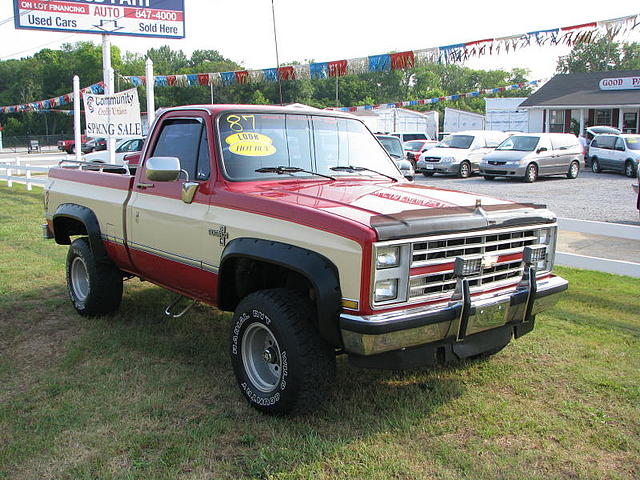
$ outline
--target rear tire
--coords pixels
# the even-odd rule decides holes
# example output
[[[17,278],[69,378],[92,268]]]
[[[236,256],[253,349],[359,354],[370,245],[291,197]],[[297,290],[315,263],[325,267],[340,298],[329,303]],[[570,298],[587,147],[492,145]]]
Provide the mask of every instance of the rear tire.
[[[254,292],[245,297],[236,308],[232,321],[230,349],[231,362],[240,390],[252,407],[267,414],[282,415],[293,411],[297,413],[311,411],[323,403],[334,382],[335,374],[335,353],[333,348],[324,341],[314,327],[314,309],[309,300],[294,291],[286,289],[273,289]]]
[[[626,176],[630,178],[634,178],[636,174],[636,170],[632,161],[628,160],[625,164],[625,168],[624,172]]]
[[[70,297],[74,307],[79,314],[85,316],[103,315],[115,312],[119,307],[122,299],[123,283],[121,271],[111,262],[98,262],[91,249],[87,238],[83,237],[73,241],[68,251],[66,266],[67,285]]]
[[[572,161],[569,167],[568,171],[566,175],[568,179],[574,179],[578,177],[579,171],[580,169],[579,162],[574,160],[575,161]]]
[[[597,158],[593,158],[591,164],[591,169],[593,173],[601,173],[601,167],[598,159]]]
[[[465,160],[465,161],[461,162],[460,166],[459,167],[457,176],[460,178],[466,178],[470,177],[472,173],[471,166],[469,162]]]
[[[528,165],[525,173],[524,180],[527,183],[532,183],[536,181],[538,177],[538,169],[536,165],[532,163]]]

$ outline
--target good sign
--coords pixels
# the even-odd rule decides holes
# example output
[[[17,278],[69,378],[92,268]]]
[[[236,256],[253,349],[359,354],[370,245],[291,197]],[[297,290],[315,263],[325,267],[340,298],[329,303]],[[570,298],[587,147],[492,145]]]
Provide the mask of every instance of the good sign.
[[[599,84],[600,90],[621,90],[636,89],[640,89],[640,77],[619,77],[617,78],[606,78],[601,80]]]

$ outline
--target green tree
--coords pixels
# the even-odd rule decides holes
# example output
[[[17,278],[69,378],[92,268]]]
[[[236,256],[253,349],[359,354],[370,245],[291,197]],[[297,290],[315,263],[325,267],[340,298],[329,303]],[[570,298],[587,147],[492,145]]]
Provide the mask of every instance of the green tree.
[[[630,43],[622,43],[613,41],[605,36],[600,36],[594,41],[588,44],[584,43],[576,45],[567,56],[562,57],[558,60],[557,67],[557,72],[566,74],[570,73],[591,72],[611,70],[617,70],[636,69],[640,68],[640,44],[636,42]]]

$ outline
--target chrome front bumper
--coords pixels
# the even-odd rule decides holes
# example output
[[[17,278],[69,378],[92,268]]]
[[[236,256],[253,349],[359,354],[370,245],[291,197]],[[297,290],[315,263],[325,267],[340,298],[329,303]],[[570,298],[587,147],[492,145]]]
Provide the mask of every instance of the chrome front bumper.
[[[374,355],[448,340],[452,343],[461,343],[474,335],[508,325],[514,325],[532,322],[535,315],[552,307],[557,303],[560,293],[568,289],[568,282],[560,277],[553,276],[537,281],[534,276],[527,286],[518,288],[506,294],[500,292],[471,298],[467,292],[458,302],[388,312],[366,316],[356,316],[343,313],[340,317],[340,326],[344,347],[347,353],[362,356]]]

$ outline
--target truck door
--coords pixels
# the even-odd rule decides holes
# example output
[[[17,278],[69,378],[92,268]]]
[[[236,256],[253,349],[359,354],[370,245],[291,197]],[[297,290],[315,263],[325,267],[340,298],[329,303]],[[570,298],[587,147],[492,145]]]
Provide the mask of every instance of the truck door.
[[[154,129],[147,148],[144,153],[144,163],[139,167],[127,211],[128,243],[134,264],[146,279],[189,295],[203,299],[213,298],[217,276],[203,266],[204,244],[209,240],[207,221],[213,182],[211,175],[212,142],[206,133],[211,130],[210,116],[205,112],[173,111],[164,115]],[[164,182],[149,180],[146,175],[146,160],[153,157],[178,157],[182,171],[179,180]],[[186,181],[197,183],[197,190],[191,203],[186,203],[181,196],[183,185]]]

